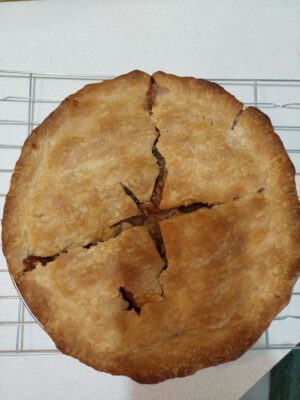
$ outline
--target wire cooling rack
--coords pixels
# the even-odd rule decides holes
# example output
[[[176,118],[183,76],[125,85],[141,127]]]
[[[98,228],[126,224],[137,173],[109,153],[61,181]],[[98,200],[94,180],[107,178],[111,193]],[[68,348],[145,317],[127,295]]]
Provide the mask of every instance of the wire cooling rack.
[[[100,75],[79,75],[34,73],[7,71],[0,71],[0,210],[2,215],[4,202],[13,169],[23,143],[27,135],[69,94],[77,90],[87,83],[98,82],[113,77]],[[300,181],[300,80],[239,79],[221,79],[209,79],[218,83],[224,87],[247,105],[254,105],[261,109],[270,116],[276,131],[280,136],[296,168],[296,181],[299,194]],[[53,354],[60,354],[52,341],[31,315],[16,290],[9,275],[6,263],[1,250],[0,269],[0,355]],[[252,349],[281,349],[300,348],[297,344],[300,340],[300,281],[295,287],[290,304],[278,315],[264,334]]]

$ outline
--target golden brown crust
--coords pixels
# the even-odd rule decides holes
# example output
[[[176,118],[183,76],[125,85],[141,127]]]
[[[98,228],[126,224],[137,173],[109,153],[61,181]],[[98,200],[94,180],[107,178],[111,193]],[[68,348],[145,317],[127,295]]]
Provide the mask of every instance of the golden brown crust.
[[[170,378],[189,375],[203,368],[236,359],[254,343],[289,300],[293,286],[300,272],[300,209],[295,187],[294,168],[287,155],[267,116],[252,106],[244,110],[242,104],[218,85],[202,80],[178,77],[160,72],[153,75],[152,88],[150,75],[135,71],[111,81],[88,86],[68,98],[27,139],[16,167],[5,207],[3,226],[3,244],[10,271],[18,281],[19,289],[28,305],[60,350],[99,370],[128,376],[141,383],[155,383]],[[137,217],[146,226],[112,225],[133,215],[157,212],[170,209],[151,221],[158,236],[154,237],[148,216]],[[20,275],[23,261],[30,254],[40,256],[55,256],[44,265],[35,258],[35,269]],[[149,206],[159,172],[163,177],[164,185],[160,203]],[[137,207],[119,183],[126,185],[146,208]],[[174,212],[173,208],[197,202],[195,209],[181,208]],[[166,171],[159,171],[158,158],[165,163]]]

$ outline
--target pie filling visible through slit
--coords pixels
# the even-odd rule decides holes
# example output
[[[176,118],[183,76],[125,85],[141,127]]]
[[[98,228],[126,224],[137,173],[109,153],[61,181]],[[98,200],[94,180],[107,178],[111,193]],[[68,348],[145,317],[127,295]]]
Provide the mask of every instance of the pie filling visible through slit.
[[[287,304],[300,271],[300,209],[295,186],[295,170],[267,116],[253,106],[248,108],[218,85],[201,79],[183,78],[160,72],[150,76],[138,70],[112,80],[89,85],[65,100],[26,140],[14,172],[5,205],[3,224],[3,248],[9,270],[29,308],[60,350],[101,371],[128,376],[141,383],[156,383],[170,378],[185,376],[207,367],[236,359],[252,346],[282,308]]]

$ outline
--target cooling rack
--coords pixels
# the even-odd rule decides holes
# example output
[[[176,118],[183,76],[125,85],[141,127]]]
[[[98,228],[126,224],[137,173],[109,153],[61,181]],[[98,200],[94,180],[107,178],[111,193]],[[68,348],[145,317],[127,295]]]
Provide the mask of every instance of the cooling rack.
[[[0,71],[0,210],[2,215],[4,202],[13,169],[23,143],[32,130],[36,126],[69,94],[77,90],[87,83],[98,82],[113,77],[100,75],[78,75],[22,72],[10,71]],[[276,131],[280,136],[290,157],[296,168],[296,183],[299,194],[300,183],[300,80],[240,79],[225,79],[219,78],[210,80],[218,83],[244,102],[246,106],[253,105],[261,109],[268,114],[272,121]],[[6,263],[1,250],[0,263],[0,355],[17,355],[60,354],[49,337],[31,315],[14,286],[8,272]],[[300,340],[300,281],[295,286],[290,304],[278,315],[264,334],[252,349],[281,349],[300,348],[297,344]]]

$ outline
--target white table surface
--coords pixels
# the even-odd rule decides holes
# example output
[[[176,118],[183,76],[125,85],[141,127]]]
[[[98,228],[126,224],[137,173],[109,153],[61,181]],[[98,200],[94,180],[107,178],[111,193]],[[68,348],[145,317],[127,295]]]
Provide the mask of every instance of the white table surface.
[[[159,69],[178,74],[212,78],[300,78],[300,2],[296,0],[268,0],[238,1],[234,0],[204,1],[139,1],[135,0],[103,1],[72,1],[0,3],[0,69],[46,72],[105,74],[119,74],[136,68],[151,72]],[[92,399],[145,400],[181,399],[236,400],[277,361],[284,355],[285,351],[250,351],[237,361],[202,371],[191,377],[173,380],[157,385],[139,385],[124,377],[115,377],[97,372],[64,355],[0,357],[0,399],[12,400],[59,399],[88,400]]]

